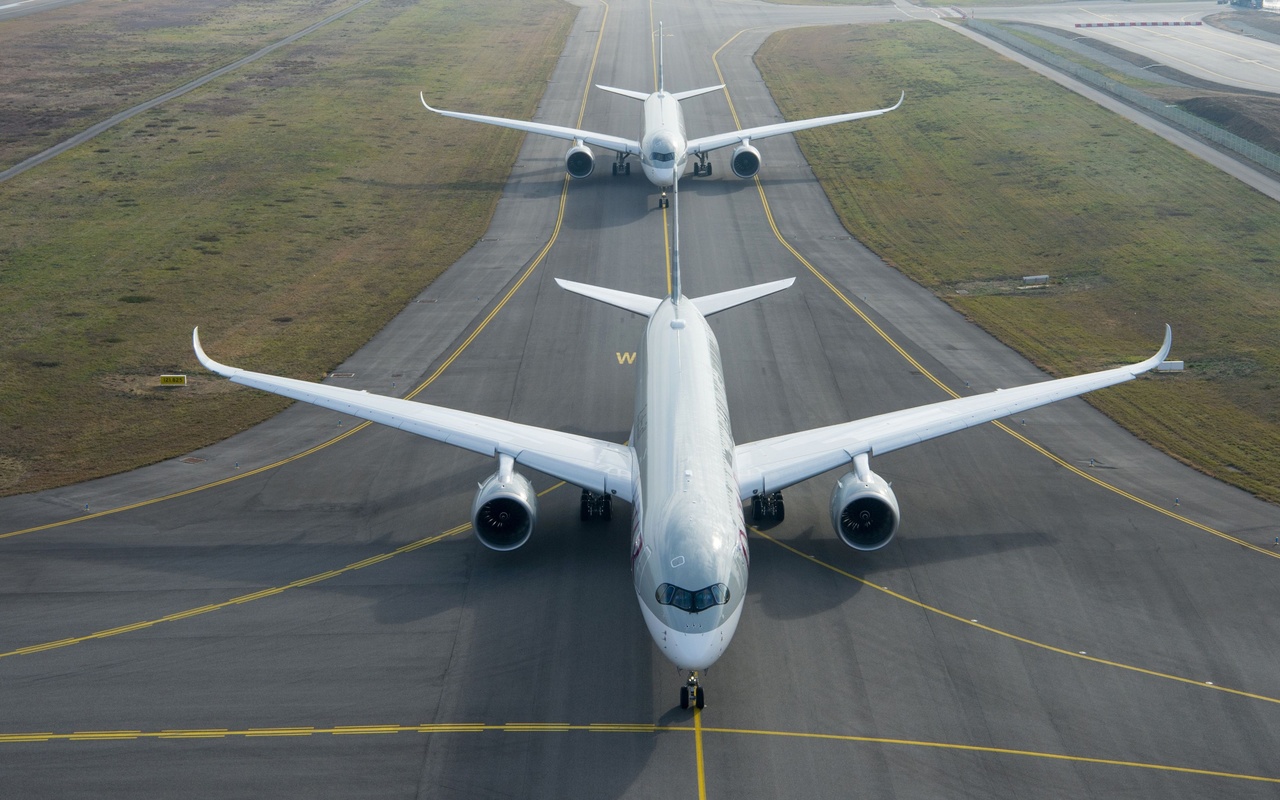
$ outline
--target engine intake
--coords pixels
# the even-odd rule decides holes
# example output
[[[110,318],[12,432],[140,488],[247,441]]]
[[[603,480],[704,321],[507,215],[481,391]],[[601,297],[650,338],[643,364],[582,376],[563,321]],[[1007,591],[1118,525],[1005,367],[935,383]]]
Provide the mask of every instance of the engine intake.
[[[591,175],[594,169],[594,157],[592,152],[586,145],[577,144],[568,151],[565,161],[567,171],[572,178],[579,179],[585,178]]]
[[[511,470],[508,464],[504,464],[480,486],[472,506],[472,518],[477,537],[486,547],[498,551],[509,551],[517,549],[527,542],[535,527],[537,512],[536,495],[529,481],[522,475]]]
[[[831,502],[831,522],[844,544],[861,551],[875,551],[887,545],[896,532],[900,521],[900,512],[896,497],[885,479],[867,469],[864,480],[857,472],[850,472],[840,478],[833,491]]]
[[[751,178],[757,174],[761,165],[761,156],[758,150],[749,144],[744,143],[734,150],[731,157],[731,169],[737,177],[744,179]]]

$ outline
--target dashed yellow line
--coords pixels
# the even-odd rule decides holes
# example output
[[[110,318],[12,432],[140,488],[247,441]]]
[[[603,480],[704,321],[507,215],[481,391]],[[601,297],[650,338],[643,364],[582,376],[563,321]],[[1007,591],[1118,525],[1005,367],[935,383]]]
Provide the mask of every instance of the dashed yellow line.
[[[33,645],[5,652],[0,652],[0,658],[38,653],[61,648],[89,641],[117,636],[162,624],[187,619],[278,595],[286,591],[305,587],[371,566],[396,556],[413,551],[451,537],[470,529],[470,523],[457,526],[440,534],[420,539],[384,554],[353,563],[339,569],[327,571],[280,586],[267,588],[220,602],[178,612],[153,619],[110,628],[86,635]],[[564,484],[557,484],[553,489]]]
[[[1280,698],[1235,689],[1220,685],[1212,681],[1187,678],[1097,657],[1044,643],[968,619],[907,596],[886,587],[871,582],[802,551],[753,527],[752,532],[768,541],[816,565],[857,582],[862,585],[928,612],[998,636],[1046,651],[1101,665],[1256,700],[1280,705]]]
[[[390,551],[335,569],[300,579],[281,586],[266,588],[221,602],[177,612],[154,619],[136,622],[107,629],[86,635],[37,644],[6,652],[0,652],[0,658],[44,652],[98,639],[107,638],[149,628],[164,623],[179,621],[275,596],[289,590],[303,588],[378,564],[400,555],[414,551],[467,531],[471,528],[470,523],[465,523],[433,536],[425,537]],[[562,480],[536,494],[539,498],[566,485]]]
[[[587,724],[519,722],[502,724],[466,723],[441,723],[414,725],[387,724],[321,727],[308,726],[236,729],[216,728],[188,729],[169,729],[158,731],[122,730],[80,731],[69,733],[42,732],[0,733],[0,744],[43,743],[61,741],[180,740],[184,739],[337,736],[371,736],[407,733],[434,734],[503,732],[513,734],[546,733],[572,733],[693,734],[699,743],[705,735],[769,737],[787,739],[818,740],[856,744],[933,749],[1155,771],[1280,785],[1280,777],[1126,760],[1009,748],[899,738],[705,726],[701,725],[701,712],[695,710],[692,725],[659,725],[647,723],[597,723]],[[705,796],[705,784],[699,780],[699,796]]]

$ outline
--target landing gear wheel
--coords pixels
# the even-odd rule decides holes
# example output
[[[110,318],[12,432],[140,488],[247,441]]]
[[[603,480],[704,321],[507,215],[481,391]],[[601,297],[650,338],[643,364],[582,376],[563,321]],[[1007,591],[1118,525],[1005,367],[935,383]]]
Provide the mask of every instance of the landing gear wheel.
[[[688,709],[691,701],[697,709],[701,709],[705,707],[705,692],[699,685],[697,671],[692,671],[689,676],[684,687],[681,687],[680,700],[682,709]]]
[[[612,495],[595,493],[584,489],[581,494],[580,505],[580,521],[596,520],[607,521],[611,520],[612,502]]]
[[[781,522],[785,517],[785,504],[781,492],[774,492],[763,495],[752,495],[752,522]]]
[[[618,174],[618,166],[615,162],[615,164],[611,165],[612,173],[612,175],[616,177]]]
[[[713,172],[712,164],[708,162],[705,166],[703,170],[703,175],[707,177],[712,176]]]
[[[630,163],[626,163],[624,166],[624,174],[628,176],[629,176],[631,172],[630,167]]]

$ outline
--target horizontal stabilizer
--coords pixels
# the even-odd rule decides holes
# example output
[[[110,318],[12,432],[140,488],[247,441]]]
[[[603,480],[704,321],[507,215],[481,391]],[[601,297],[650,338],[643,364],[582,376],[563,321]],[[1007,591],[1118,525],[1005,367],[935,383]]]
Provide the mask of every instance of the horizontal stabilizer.
[[[661,303],[661,299],[600,287],[555,278],[557,284],[568,291],[579,294],[642,316],[649,317],[655,312]]]
[[[647,99],[649,94],[642,92],[612,87],[596,84],[596,88],[626,97],[643,101]]]
[[[786,279],[728,291],[692,299],[691,301],[703,316],[707,317],[724,310],[761,298],[788,288],[794,283],[795,277]]]
[[[712,92],[723,89],[725,84],[723,84],[697,89],[671,93],[673,98],[680,101]]]

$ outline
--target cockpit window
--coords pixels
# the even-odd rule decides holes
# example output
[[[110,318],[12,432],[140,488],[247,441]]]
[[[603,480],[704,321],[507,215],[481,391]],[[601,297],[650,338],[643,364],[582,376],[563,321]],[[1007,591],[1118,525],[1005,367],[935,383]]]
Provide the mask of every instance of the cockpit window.
[[[659,150],[654,150],[651,154],[651,160],[655,163],[665,163],[674,161],[675,157],[674,152],[663,151]]]
[[[694,613],[700,612],[713,606],[725,604],[729,601],[730,593],[726,585],[718,583],[697,591],[690,591],[665,582],[657,588],[656,595],[657,602],[661,604],[674,606],[682,610]]]

